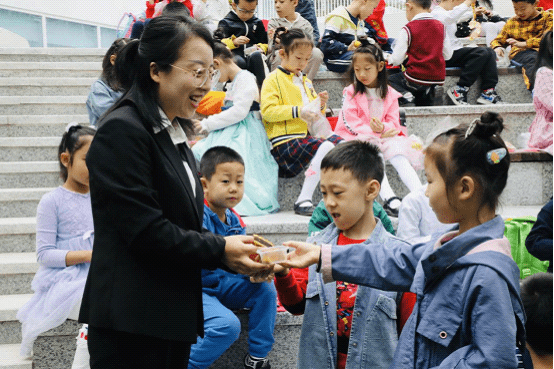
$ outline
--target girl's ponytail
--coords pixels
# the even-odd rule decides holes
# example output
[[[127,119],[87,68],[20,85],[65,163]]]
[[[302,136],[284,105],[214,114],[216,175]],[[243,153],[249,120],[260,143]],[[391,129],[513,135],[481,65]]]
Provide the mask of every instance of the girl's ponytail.
[[[480,119],[475,121],[475,127],[473,130],[472,134],[484,139],[488,139],[495,135],[499,135],[503,131],[504,127],[503,123],[503,119],[498,113],[492,112],[487,111],[481,115]]]
[[[138,59],[140,58],[139,53],[140,40],[136,39],[133,39],[122,48],[119,52],[115,62],[115,73],[119,83],[125,90],[129,90],[133,83],[139,64]]]

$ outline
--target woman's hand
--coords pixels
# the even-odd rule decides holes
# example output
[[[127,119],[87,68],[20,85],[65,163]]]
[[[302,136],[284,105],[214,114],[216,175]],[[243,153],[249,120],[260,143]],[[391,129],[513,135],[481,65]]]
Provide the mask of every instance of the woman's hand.
[[[319,262],[321,252],[321,248],[319,246],[303,242],[290,241],[283,243],[283,245],[295,248],[295,252],[289,253],[287,261],[279,264],[286,268],[305,268],[311,265],[316,264]]]
[[[370,124],[370,128],[371,128],[373,132],[378,133],[383,133],[384,129],[384,124],[377,118],[371,118]]]
[[[228,236],[226,238],[225,251],[222,260],[224,264],[232,270],[240,274],[249,275],[249,276],[264,272],[271,273],[272,266],[253,261],[249,256],[256,253],[257,247],[253,245],[254,239],[252,236]]]
[[[329,95],[327,91],[323,91],[318,94],[319,98],[320,97],[321,104],[321,108],[322,110],[325,106],[329,98]]]

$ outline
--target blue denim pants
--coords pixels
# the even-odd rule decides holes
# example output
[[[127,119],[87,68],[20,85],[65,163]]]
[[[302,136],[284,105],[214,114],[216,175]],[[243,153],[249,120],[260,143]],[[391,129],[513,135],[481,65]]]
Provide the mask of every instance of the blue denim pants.
[[[309,21],[313,28],[314,39],[317,45],[320,36],[318,27],[314,4],[313,0],[299,0],[295,10],[304,18]]]
[[[198,337],[197,343],[191,346],[188,368],[192,369],[207,368],[224,353],[239,336],[241,330],[239,318],[231,311],[245,308],[250,309],[249,316],[248,333],[249,354],[255,357],[266,357],[270,351],[274,342],[273,334],[276,314],[276,291],[273,283],[251,283],[248,276],[237,275],[218,269],[209,276],[210,280],[219,280],[213,286],[203,287],[204,338]]]

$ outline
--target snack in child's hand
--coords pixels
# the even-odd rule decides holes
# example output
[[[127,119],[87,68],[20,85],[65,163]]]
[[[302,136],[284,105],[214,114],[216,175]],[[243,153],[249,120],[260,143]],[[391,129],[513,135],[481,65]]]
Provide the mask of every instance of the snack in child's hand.
[[[254,239],[254,245],[260,247],[273,247],[274,245],[272,242],[256,234],[253,235]]]

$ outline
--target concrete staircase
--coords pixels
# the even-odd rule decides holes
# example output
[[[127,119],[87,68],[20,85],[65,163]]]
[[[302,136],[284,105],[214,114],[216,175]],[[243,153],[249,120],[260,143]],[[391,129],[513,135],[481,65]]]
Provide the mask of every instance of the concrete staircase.
[[[61,185],[57,160],[57,148],[66,125],[70,122],[89,124],[85,104],[90,85],[100,74],[102,57],[106,50],[88,49],[31,49],[0,49],[0,369],[55,368],[70,368],[78,325],[73,321],[68,321],[59,327],[40,336],[36,341],[33,360],[25,360],[18,357],[21,325],[15,318],[18,309],[31,297],[30,283],[38,267],[35,258],[35,221],[36,207],[42,195]],[[447,106],[405,109],[409,132],[424,138],[441,122],[449,120],[453,123],[466,122],[478,117],[484,110],[491,109],[502,114],[509,129],[502,135],[506,140],[515,143],[520,132],[526,131],[534,116],[530,95],[524,88],[520,75],[508,70],[500,76],[499,90],[504,100],[512,103],[495,107],[471,106],[467,107]],[[504,216],[536,215],[541,206],[552,196],[552,161],[512,163],[508,186],[502,198],[503,207],[501,211]],[[279,182],[279,199],[282,209],[279,213],[264,217],[245,218],[249,233],[258,233],[277,243],[290,239],[306,239],[308,218],[294,215],[292,211],[293,202],[300,190],[303,176]],[[302,318],[279,312],[275,333],[276,343],[270,357],[275,368],[291,368],[295,366],[298,336]],[[333,73],[321,71],[314,82],[317,91],[328,90],[331,96],[331,106],[340,107],[342,91],[341,79]],[[236,367],[246,351],[244,334],[240,339],[212,368]],[[389,168],[387,172],[393,187],[401,197],[408,192],[394,170]],[[239,314],[245,332],[247,324],[246,314]],[[318,192],[314,197],[315,202],[321,198]],[[450,78],[453,84],[456,78],[453,74]]]

